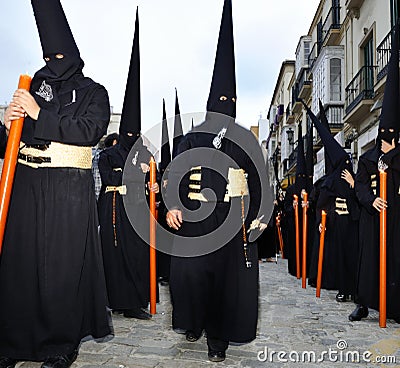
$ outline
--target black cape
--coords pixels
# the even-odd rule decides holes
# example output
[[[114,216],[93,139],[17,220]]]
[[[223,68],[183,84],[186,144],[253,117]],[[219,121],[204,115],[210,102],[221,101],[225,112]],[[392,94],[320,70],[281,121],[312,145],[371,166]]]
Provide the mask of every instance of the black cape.
[[[99,338],[110,334],[109,317],[106,309],[107,301],[98,226],[98,220],[93,178],[91,170],[71,168],[34,168],[17,164],[0,264],[0,355],[22,360],[42,361],[51,356],[70,354],[79,344],[82,338],[89,335]],[[59,82],[53,90],[55,103],[49,107],[40,96],[36,95],[35,83],[32,84],[31,93],[42,108],[37,121],[29,120],[22,134],[25,141],[50,142],[55,141],[64,143],[87,146],[97,143],[106,131],[109,120],[109,102],[107,92],[102,86],[79,74],[71,81]],[[71,103],[72,89],[76,91],[75,102]]]

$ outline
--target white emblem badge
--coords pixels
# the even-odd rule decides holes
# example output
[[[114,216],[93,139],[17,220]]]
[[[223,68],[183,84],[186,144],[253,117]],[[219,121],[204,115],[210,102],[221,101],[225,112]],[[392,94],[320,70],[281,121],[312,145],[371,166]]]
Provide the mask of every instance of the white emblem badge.
[[[213,144],[216,149],[220,149],[221,148],[222,140],[226,134],[227,128],[223,127],[221,130],[213,140]]]
[[[36,94],[43,98],[45,101],[50,102],[53,98],[53,94],[51,86],[45,83],[47,82],[43,81],[39,89],[39,91],[36,91]]]
[[[138,157],[139,153],[139,151],[136,151],[134,158],[132,160],[133,165],[136,166],[137,164]]]

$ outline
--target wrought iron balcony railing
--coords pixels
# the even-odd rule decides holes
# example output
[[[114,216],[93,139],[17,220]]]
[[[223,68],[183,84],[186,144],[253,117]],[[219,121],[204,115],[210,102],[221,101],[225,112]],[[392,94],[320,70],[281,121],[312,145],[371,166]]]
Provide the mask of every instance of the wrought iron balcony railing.
[[[375,74],[378,66],[363,66],[348,85],[345,90],[345,104],[346,114],[350,113],[362,100],[367,99],[372,99],[374,95]]]
[[[322,26],[322,32],[323,42],[326,39],[332,29],[340,29],[341,24],[340,23],[340,6],[333,6],[329,11],[326,18],[325,19]]]
[[[396,27],[393,27],[386,36],[380,44],[378,45],[377,50],[377,82],[379,82],[387,73],[387,67],[390,57],[391,53],[392,37],[393,39],[394,29]]]

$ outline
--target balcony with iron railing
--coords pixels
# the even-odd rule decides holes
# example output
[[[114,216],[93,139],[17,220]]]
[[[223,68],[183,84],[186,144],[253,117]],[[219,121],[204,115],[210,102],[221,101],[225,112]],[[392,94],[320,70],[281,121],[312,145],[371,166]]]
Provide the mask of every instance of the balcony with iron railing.
[[[376,82],[377,84],[386,76],[387,72],[387,68],[391,53],[391,49],[392,41],[394,33],[395,25],[389,32],[378,46],[377,49],[377,71]],[[378,86],[378,88],[382,86]]]
[[[331,133],[335,134],[336,133],[343,129],[344,125],[343,121],[344,113],[344,105],[342,104],[336,104],[334,105],[328,105],[325,109],[325,113]],[[319,147],[320,146],[322,146],[321,140],[319,135],[317,131],[315,139],[315,145]]]
[[[329,11],[322,25],[322,37],[324,45],[333,45],[337,42],[339,37],[341,24],[340,23],[340,6],[332,6]]]
[[[295,119],[294,115],[292,113],[292,105],[293,104],[289,103],[286,108],[286,122],[287,124],[291,124],[294,123]]]
[[[296,82],[294,86],[292,88],[292,114],[298,114],[302,109],[302,105],[298,98],[299,96],[299,86],[297,82]]]
[[[318,57],[319,51],[319,47],[320,49],[318,42],[315,42],[313,46],[310,51],[308,58],[308,65],[310,69],[311,70],[315,62]]]
[[[309,79],[309,69],[307,68],[302,68],[297,80],[298,86],[298,97],[302,99],[306,99],[310,96],[311,92],[312,83]]]
[[[374,94],[374,88],[377,66],[363,66],[348,85],[345,89],[345,109],[346,115],[344,118],[344,123],[351,123],[365,116],[373,102]]]

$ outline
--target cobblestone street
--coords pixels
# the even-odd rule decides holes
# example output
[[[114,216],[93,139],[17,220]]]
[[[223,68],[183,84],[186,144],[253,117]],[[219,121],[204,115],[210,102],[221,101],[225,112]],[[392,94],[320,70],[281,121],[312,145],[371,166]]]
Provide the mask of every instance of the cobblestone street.
[[[278,264],[272,263],[260,263],[260,309],[257,339],[250,344],[239,346],[230,346],[227,352],[227,359],[222,363],[212,363],[207,360],[207,349],[204,337],[194,343],[187,342],[184,335],[176,334],[171,328],[171,305],[169,299],[168,287],[160,286],[161,303],[157,305],[157,313],[151,321],[128,319],[118,315],[113,315],[115,337],[107,343],[86,342],[82,344],[78,358],[72,367],[79,368],[123,368],[146,367],[169,368],[218,366],[225,367],[323,367],[376,366],[400,367],[400,326],[390,319],[385,330],[378,327],[378,312],[370,311],[370,316],[364,321],[352,323],[348,321],[347,315],[355,308],[353,303],[336,303],[335,298],[336,292],[322,290],[320,299],[315,298],[315,288],[302,289],[300,281],[288,275],[286,260],[279,260]],[[359,352],[360,363],[348,363],[349,352]],[[40,367],[40,363],[22,362],[17,367],[29,368]],[[372,362],[378,359],[391,360],[395,356],[398,363],[377,364]],[[304,351],[316,353],[316,358],[309,361]],[[371,362],[363,361],[362,353],[369,350],[373,356],[365,355]],[[327,351],[322,362],[317,362],[323,351]],[[278,354],[271,351],[286,353],[278,358]],[[300,362],[290,361],[299,356]],[[333,354],[328,355],[330,348]],[[302,361],[302,355],[306,360]]]

